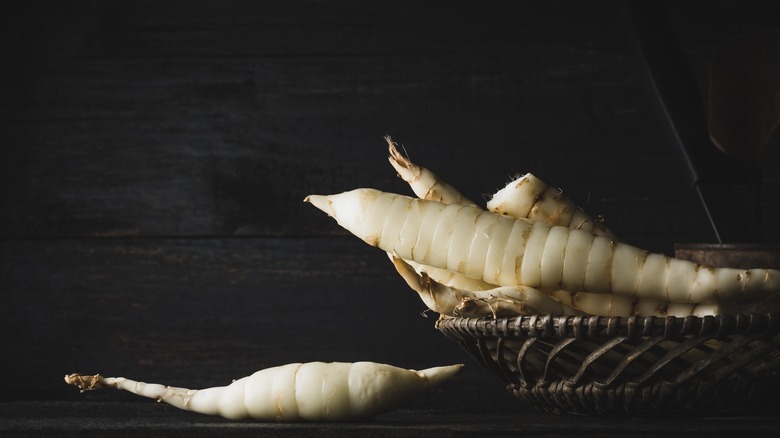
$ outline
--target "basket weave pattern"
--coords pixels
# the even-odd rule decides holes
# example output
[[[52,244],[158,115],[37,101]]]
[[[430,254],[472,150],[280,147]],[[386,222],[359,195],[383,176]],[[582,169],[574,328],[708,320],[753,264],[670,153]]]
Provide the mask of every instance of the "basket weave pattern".
[[[589,316],[528,316],[492,319],[447,318],[439,320],[437,327],[444,335],[457,341],[485,367],[507,384],[507,389],[520,398],[548,412],[580,414],[679,415],[716,415],[765,408],[778,395],[780,364],[780,315],[754,314],[679,318],[637,317],[626,318]]]

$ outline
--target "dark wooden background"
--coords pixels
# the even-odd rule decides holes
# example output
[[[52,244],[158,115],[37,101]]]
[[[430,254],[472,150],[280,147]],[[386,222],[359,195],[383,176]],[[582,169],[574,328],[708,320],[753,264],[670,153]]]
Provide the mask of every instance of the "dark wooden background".
[[[264,367],[299,361],[368,360],[418,368],[462,361],[469,366],[452,382],[418,403],[422,406],[478,406],[482,409],[523,409],[497,381],[433,328],[435,319],[394,273],[384,254],[345,234],[334,222],[301,200],[310,193],[333,193],[364,186],[409,194],[386,160],[385,134],[393,135],[415,161],[434,170],[473,199],[483,199],[516,174],[530,171],[567,192],[592,214],[602,214],[623,240],[670,255],[674,242],[709,242],[714,238],[678,155],[664,137],[662,125],[645,90],[626,30],[620,2],[408,1],[309,0],[249,1],[38,1],[5,5],[0,18],[2,61],[0,72],[0,336],[5,371],[0,400],[81,400],[86,398],[61,380],[66,372],[99,372],[185,386],[220,385]],[[744,30],[777,24],[777,8],[754,2],[686,0],[665,5],[702,93],[706,95],[709,54],[715,44]],[[777,154],[773,154],[766,177],[764,240],[779,243],[780,183]],[[118,394],[88,396],[115,400]]]

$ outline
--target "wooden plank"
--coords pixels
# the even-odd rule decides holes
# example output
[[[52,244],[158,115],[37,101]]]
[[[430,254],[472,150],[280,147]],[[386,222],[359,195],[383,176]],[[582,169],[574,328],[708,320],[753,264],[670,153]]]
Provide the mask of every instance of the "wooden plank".
[[[4,72],[0,124],[11,146],[1,152],[0,200],[9,209],[0,219],[0,235],[10,237],[160,235],[284,235],[341,233],[299,203],[310,192],[332,192],[368,185],[387,190],[404,191],[385,162],[382,135],[390,133],[409,148],[412,157],[430,166],[476,200],[500,187],[510,175],[532,170],[586,200],[595,211],[616,217],[613,199],[634,198],[624,181],[625,193],[612,193],[603,160],[630,165],[636,151],[621,155],[620,148],[647,118],[619,40],[620,28],[615,8],[567,5],[565,14],[555,13],[562,6],[496,3],[478,10],[468,2],[434,2],[413,8],[403,4],[340,2],[307,2],[255,4],[170,3],[30,3],[15,6],[19,36],[28,46]],[[647,143],[644,154],[663,163],[670,161]],[[682,231],[697,226],[681,214]],[[619,127],[605,138],[600,128],[606,125]],[[594,108],[592,96],[605,99]],[[584,185],[582,168],[589,168]]]
[[[265,367],[295,362],[372,360],[415,369],[451,363],[468,363],[463,381],[485,390],[486,399],[511,400],[503,385],[434,328],[435,316],[423,314],[425,306],[397,275],[384,254],[354,239],[340,238],[117,239],[9,241],[0,243],[0,289],[5,300],[0,308],[0,338],[8,374],[15,376],[0,387],[0,400],[47,399],[75,399],[81,396],[61,380],[67,372],[109,373],[175,385],[196,387],[221,385]]]

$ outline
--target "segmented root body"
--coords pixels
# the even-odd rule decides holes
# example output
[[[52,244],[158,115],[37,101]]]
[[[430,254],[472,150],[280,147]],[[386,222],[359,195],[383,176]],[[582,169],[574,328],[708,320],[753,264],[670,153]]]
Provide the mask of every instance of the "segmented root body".
[[[444,181],[431,171],[426,168],[417,165],[399,152],[395,143],[386,135],[390,155],[388,159],[401,178],[409,184],[412,190],[419,198],[438,202],[445,204],[467,205],[477,207],[475,203],[468,199],[452,186]],[[479,280],[467,277],[455,272],[431,266],[423,265],[412,260],[406,260],[418,273],[423,271],[437,282],[460,289],[471,290],[485,290],[497,287]]]
[[[408,370],[389,365],[370,362],[342,363],[311,362],[290,364],[258,371],[250,376],[239,379],[226,386],[197,390],[140,382],[120,377],[87,376],[76,374],[65,375],[65,381],[86,390],[108,387],[113,387],[170,404],[181,409],[211,415],[218,415],[231,419],[253,419],[284,422],[299,421],[341,421],[367,417],[394,409],[447,380],[460,370],[463,365],[455,365],[431,368],[420,371]]]
[[[459,289],[441,284],[429,277],[423,270],[420,274],[401,258],[391,256],[394,265],[401,276],[413,290],[417,292],[422,300],[429,309],[446,316],[478,317],[489,316],[493,317],[538,314],[568,314],[575,315],[583,313],[571,307],[562,304],[549,296],[533,288],[521,286],[497,287],[485,290],[474,291]]]
[[[440,268],[424,265],[408,260],[403,260],[409,265],[419,274],[424,272],[431,279],[440,284],[457,289],[472,291],[480,291],[494,289],[497,285],[491,284],[479,279],[468,277],[459,273]]]
[[[564,289],[573,292],[612,293],[679,303],[714,302],[733,299],[755,300],[780,290],[780,271],[769,269],[748,270],[710,267],[646,251],[584,231],[498,215],[475,207],[435,202],[367,189],[359,189],[331,196],[311,195],[307,200],[336,219],[339,224],[368,243],[405,259],[455,272],[499,286],[525,286],[548,292]]]
[[[732,312],[738,308],[732,303],[673,303],[661,300],[648,298],[638,298],[625,295],[611,294],[599,294],[584,292],[572,292],[561,290],[550,292],[551,296],[562,303],[592,315],[625,317],[636,316],[644,317],[651,316],[661,317],[672,316],[678,317],[693,316],[700,317]]]
[[[532,288],[520,286],[506,286],[477,293],[472,298],[464,298],[455,310],[455,316],[472,317],[480,317],[491,316],[495,318],[528,315],[584,315],[585,313],[568,305],[561,303],[542,292]]]

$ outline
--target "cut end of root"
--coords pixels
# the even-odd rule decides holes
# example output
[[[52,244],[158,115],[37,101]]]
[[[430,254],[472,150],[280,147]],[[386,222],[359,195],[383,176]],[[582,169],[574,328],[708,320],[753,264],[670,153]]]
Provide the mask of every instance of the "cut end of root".
[[[399,152],[397,148],[395,143],[388,137],[385,138],[388,143],[388,149],[390,156],[389,158],[391,163],[396,167],[396,165],[406,168],[411,167],[411,162]]]
[[[388,137],[386,137],[388,144],[388,148],[390,156],[388,158],[390,163],[403,180],[410,183],[415,181],[420,178],[420,175],[422,171],[420,167],[411,162],[408,158],[402,155],[398,150],[395,143]]]
[[[67,374],[64,379],[66,383],[72,385],[76,386],[82,390],[82,391],[98,389],[105,386],[103,378],[100,374],[91,375],[73,374]]]
[[[334,217],[336,213],[332,206],[330,201],[327,196],[321,195],[308,195],[303,201],[310,203],[330,216]]]

